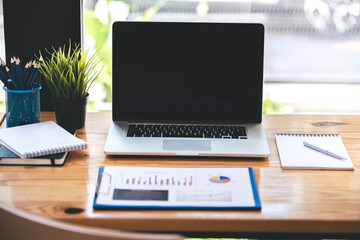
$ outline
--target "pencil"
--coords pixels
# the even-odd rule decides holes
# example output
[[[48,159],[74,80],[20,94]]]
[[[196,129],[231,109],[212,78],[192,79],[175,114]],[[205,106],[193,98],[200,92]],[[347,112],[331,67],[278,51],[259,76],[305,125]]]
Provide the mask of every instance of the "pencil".
[[[23,74],[23,81],[26,85],[26,88],[30,87],[28,85],[29,82],[27,81],[29,70],[29,63],[30,62],[26,63]]]
[[[15,58],[15,70],[16,76],[14,80],[12,81],[15,81],[22,91],[24,89],[24,85],[22,79],[22,73],[20,61],[18,58]]]
[[[16,81],[12,81],[13,77],[12,78],[12,73],[10,73],[10,70],[7,66],[6,68],[7,74],[8,74],[10,78],[9,77],[8,84],[9,82],[13,84],[12,85],[14,85],[14,89],[18,90],[18,87],[16,83],[14,82]],[[9,87],[12,87],[11,84]]]
[[[7,88],[7,80],[9,79],[6,72],[4,60],[3,62],[2,58],[0,58],[0,79]]]
[[[36,64],[36,62],[33,68],[33,70],[29,78],[28,83],[29,83],[28,87],[32,87],[32,85],[33,85],[36,78],[37,72],[38,72],[39,64]]]
[[[16,68],[16,62],[15,57],[12,57],[11,60],[11,73],[9,68],[9,71],[7,71],[12,81],[12,82],[16,88],[17,89],[21,88],[21,86],[19,82],[18,81],[18,74]]]

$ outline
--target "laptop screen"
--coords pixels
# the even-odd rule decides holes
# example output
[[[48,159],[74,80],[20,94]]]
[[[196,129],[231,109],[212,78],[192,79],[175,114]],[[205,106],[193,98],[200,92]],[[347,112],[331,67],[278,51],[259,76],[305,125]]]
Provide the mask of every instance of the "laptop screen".
[[[264,41],[264,26],[259,24],[219,23],[185,23],[153,22],[114,22],[113,27],[113,90],[113,121],[124,121],[198,123],[260,123],[262,114],[263,61]]]

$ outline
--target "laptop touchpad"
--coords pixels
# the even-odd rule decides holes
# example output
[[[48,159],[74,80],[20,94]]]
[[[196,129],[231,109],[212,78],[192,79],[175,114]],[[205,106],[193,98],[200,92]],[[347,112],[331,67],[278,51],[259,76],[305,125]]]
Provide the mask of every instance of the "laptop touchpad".
[[[163,140],[163,150],[174,150],[193,151],[211,151],[211,141],[209,140]]]

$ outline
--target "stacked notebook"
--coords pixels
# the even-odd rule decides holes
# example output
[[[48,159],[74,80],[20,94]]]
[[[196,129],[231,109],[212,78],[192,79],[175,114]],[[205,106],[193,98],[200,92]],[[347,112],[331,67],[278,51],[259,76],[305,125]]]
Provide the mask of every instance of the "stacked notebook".
[[[0,149],[0,165],[63,165],[69,152],[77,150],[87,149],[87,143],[71,134],[61,127],[52,121],[44,122],[3,129],[0,130],[0,143],[3,145]]]

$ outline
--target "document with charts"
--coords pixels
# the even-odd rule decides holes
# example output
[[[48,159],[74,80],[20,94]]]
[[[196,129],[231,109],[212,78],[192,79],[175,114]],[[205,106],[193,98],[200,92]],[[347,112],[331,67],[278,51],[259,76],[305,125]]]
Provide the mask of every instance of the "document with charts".
[[[252,168],[220,168],[216,167],[212,168],[195,168],[191,167],[187,168],[175,167],[170,168],[154,167],[134,167],[106,166],[99,169],[99,178],[94,201],[94,208],[178,208],[201,209],[211,208],[228,209],[260,209],[261,205]]]

